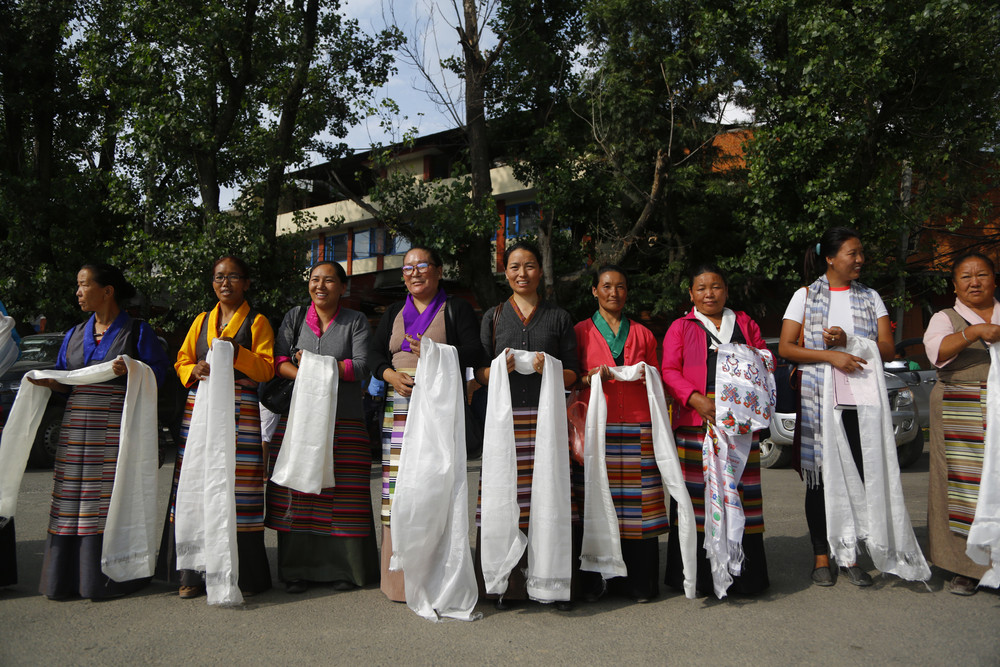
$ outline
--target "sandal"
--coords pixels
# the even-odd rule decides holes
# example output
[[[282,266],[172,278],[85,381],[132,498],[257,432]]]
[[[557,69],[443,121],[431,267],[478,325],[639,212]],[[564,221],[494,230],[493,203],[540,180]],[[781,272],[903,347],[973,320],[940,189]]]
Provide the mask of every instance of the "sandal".
[[[196,598],[203,594],[204,590],[202,586],[181,586],[179,589],[179,597],[182,599],[191,599]]]

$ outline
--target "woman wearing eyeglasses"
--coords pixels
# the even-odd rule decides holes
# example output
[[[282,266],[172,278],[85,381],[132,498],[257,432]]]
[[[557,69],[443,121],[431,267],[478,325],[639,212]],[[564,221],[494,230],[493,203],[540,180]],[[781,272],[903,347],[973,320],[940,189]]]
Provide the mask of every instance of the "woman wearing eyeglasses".
[[[264,543],[264,514],[265,466],[262,446],[257,386],[274,376],[274,333],[266,317],[252,309],[245,296],[250,284],[249,270],[245,262],[236,257],[226,256],[215,262],[211,277],[218,304],[208,312],[201,313],[193,322],[178,354],[175,369],[182,383],[190,388],[181,429],[182,439],[175,465],[168,518],[164,531],[156,577],[180,583],[180,598],[196,598],[205,591],[201,574],[191,570],[177,571],[174,537],[174,511],[178,482],[195,399],[200,381],[208,378],[212,369],[205,359],[215,339],[231,342],[234,348],[233,366],[235,379],[236,451],[235,491],[237,516],[237,540],[239,564],[239,587],[244,595],[252,595],[271,588],[271,576]]]
[[[405,254],[402,270],[404,283],[409,293],[405,300],[393,304],[386,309],[374,334],[368,356],[374,377],[388,383],[382,440],[382,510],[381,589],[390,600],[405,602],[404,577],[402,572],[388,570],[392,550],[390,527],[391,509],[404,429],[420,348],[420,339],[425,336],[436,342],[457,347],[461,369],[479,366],[481,352],[477,319],[470,304],[461,298],[447,296],[439,284],[442,276],[442,262],[436,250],[416,245]]]

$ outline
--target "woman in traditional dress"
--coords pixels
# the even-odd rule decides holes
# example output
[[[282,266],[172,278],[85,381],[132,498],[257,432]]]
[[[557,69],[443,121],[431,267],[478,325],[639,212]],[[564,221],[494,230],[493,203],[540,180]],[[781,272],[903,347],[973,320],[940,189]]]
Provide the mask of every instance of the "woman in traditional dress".
[[[371,457],[367,431],[363,417],[362,392],[368,373],[369,324],[362,313],[340,306],[340,300],[347,288],[347,275],[339,262],[323,261],[312,267],[307,289],[313,304],[293,308],[286,314],[278,331],[274,350],[278,376],[296,379],[303,350],[336,358],[339,375],[333,449],[335,485],[316,494],[302,493],[274,483],[273,478],[268,484],[266,525],[278,531],[278,578],[285,582],[288,593],[304,593],[308,582],[332,582],[335,590],[349,590],[377,580],[379,564],[370,493]],[[283,440],[288,417],[282,416],[269,448],[271,477]]]
[[[131,318],[120,305],[135,295],[135,290],[116,267],[104,264],[87,264],[78,271],[76,296],[82,311],[93,313],[87,321],[73,328],[66,334],[54,368],[58,370],[73,370],[113,360],[113,370],[120,378],[99,384],[67,386],[51,379],[29,381],[62,393],[70,392],[63,418],[55,459],[53,496],[39,592],[53,600],[74,596],[95,599],[121,596],[135,591],[148,584],[149,578],[117,582],[104,575],[101,568],[102,542],[115,477],[121,422],[126,390],[126,366],[120,355],[128,355],[144,362],[154,371],[159,385],[165,377],[168,364],[163,348],[150,325]]]
[[[691,271],[689,294],[694,306],[688,314],[672,323],[665,337],[663,348],[662,375],[666,387],[675,400],[675,411],[672,424],[685,484],[694,507],[698,533],[698,548],[696,590],[703,596],[714,590],[711,566],[704,546],[705,520],[705,481],[702,452],[707,423],[715,423],[715,384],[718,346],[730,343],[741,343],[760,349],[767,349],[757,324],[744,311],[734,311],[727,307],[728,289],[726,278],[721,269],[712,264],[704,264]],[[738,489],[745,519],[742,547],[743,556],[742,573],[734,577],[729,592],[755,596],[770,587],[763,541],[764,528],[760,474],[760,453],[755,432],[749,454]],[[671,530],[668,543],[665,583],[677,590],[683,590],[683,566],[678,531]],[[670,500],[670,523],[677,525],[676,501]]]
[[[371,343],[368,358],[374,377],[388,383],[382,439],[382,499],[381,590],[392,601],[405,602],[404,572],[388,570],[392,550],[390,517],[404,429],[422,337],[457,347],[460,368],[478,367],[481,353],[476,316],[470,304],[462,298],[448,296],[440,285],[442,274],[442,262],[436,250],[416,245],[405,254],[402,270],[403,280],[409,294],[406,299],[388,307],[381,318]],[[464,382],[464,377],[455,380]]]
[[[508,300],[489,310],[483,317],[480,334],[481,343],[488,359],[493,359],[505,349],[535,351],[534,374],[524,375],[514,371],[514,357],[508,357],[507,368],[509,376],[515,435],[517,464],[517,502],[520,509],[519,528],[527,535],[530,516],[531,487],[535,448],[535,433],[545,353],[559,359],[563,366],[563,382],[566,387],[572,386],[579,378],[576,339],[571,317],[566,311],[543,299],[537,291],[543,276],[539,252],[532,244],[519,240],[504,251],[505,275],[513,293]],[[507,589],[502,598],[496,597],[496,608],[505,610],[507,601],[527,599],[526,581],[523,573],[528,561],[526,552],[521,562],[510,573]],[[480,543],[477,530],[477,577],[480,582],[480,597],[487,596],[483,580]],[[580,526],[574,525],[573,572],[578,572]],[[490,381],[490,366],[477,369],[476,380],[486,387]],[[571,608],[570,602],[560,602],[557,606],[563,610]],[[481,526],[481,494],[476,524]]]
[[[226,255],[213,264],[211,279],[219,304],[195,318],[179,351],[175,367],[182,384],[190,389],[182,423],[182,440],[186,441],[199,382],[207,378],[211,370],[205,358],[215,339],[231,342],[234,348],[233,358],[236,423],[236,463],[235,494],[239,567],[239,587],[245,597],[270,589],[271,576],[264,544],[264,511],[265,465],[262,446],[257,386],[274,375],[273,331],[266,317],[252,309],[245,296],[250,284],[249,268],[242,259]],[[184,451],[183,442],[178,450],[170,498],[169,515],[160,548],[157,577],[180,583],[179,596],[185,599],[199,597],[205,590],[202,574],[191,570],[176,571],[176,554],[174,548],[174,506]]]
[[[594,274],[592,291],[598,306],[594,316],[575,325],[577,351],[585,392],[581,399],[588,402],[591,377],[600,372],[607,405],[605,457],[610,490],[618,518],[622,555],[628,572],[627,577],[611,579],[610,586],[637,601],[646,602],[658,596],[659,588],[658,536],[668,531],[663,485],[653,450],[651,417],[644,383],[615,381],[607,368],[615,366],[630,366],[642,362],[657,368],[656,339],[645,326],[624,316],[629,283],[623,270],[613,265],[604,265]],[[604,583],[599,574],[588,572],[582,575],[584,594],[593,600],[604,593]]]
[[[978,253],[970,253],[958,259],[953,266],[952,276],[957,299],[953,307],[938,312],[931,319],[924,337],[927,356],[938,369],[938,381],[931,394],[930,457],[930,479],[928,501],[928,522],[931,559],[935,565],[954,574],[947,589],[957,595],[974,595],[979,580],[990,567],[974,563],[966,554],[966,541],[976,510],[984,457],[985,431],[987,423],[986,384],[991,363],[988,345],[1000,341],[1000,306],[994,296],[996,275],[993,261]]]
[[[837,227],[826,230],[815,249],[810,248],[806,255],[805,276],[814,275],[820,270],[825,271],[812,284],[795,292],[784,313],[778,353],[786,359],[802,365],[802,408],[796,426],[796,437],[801,443],[801,470],[807,482],[805,511],[814,553],[813,582],[820,586],[832,586],[834,582],[830,567],[823,480],[817,461],[822,461],[822,454],[816,451],[823,445],[812,436],[821,419],[819,398],[826,382],[832,382],[834,368],[848,374],[863,367],[864,359],[843,351],[850,335],[868,338],[876,342],[883,362],[893,358],[894,348],[887,310],[877,292],[856,282],[865,260],[862,243],[857,233],[851,229]],[[857,410],[843,409],[842,419],[848,443],[860,474],[864,475]],[[872,577],[856,563],[840,563],[851,584],[864,587],[872,584]],[[817,396],[816,400],[809,400],[809,395]]]

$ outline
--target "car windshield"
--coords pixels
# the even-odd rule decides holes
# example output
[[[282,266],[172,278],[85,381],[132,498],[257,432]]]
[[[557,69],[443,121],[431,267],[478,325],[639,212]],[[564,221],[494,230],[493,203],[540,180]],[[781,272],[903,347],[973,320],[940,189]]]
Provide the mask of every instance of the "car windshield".
[[[22,342],[20,361],[47,362],[55,363],[60,348],[62,343],[62,339],[57,337],[47,337],[43,338],[25,337]]]

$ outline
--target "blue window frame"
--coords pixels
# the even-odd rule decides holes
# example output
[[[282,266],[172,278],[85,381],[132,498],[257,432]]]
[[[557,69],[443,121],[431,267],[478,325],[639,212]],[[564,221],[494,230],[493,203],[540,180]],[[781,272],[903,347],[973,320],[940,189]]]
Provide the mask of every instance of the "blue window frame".
[[[307,241],[307,252],[306,250],[307,268],[312,267],[319,259],[319,238]]]
[[[520,204],[512,205],[506,207],[506,238],[514,238],[537,232],[541,216],[541,211],[536,202],[526,202]]]
[[[325,250],[325,255],[324,259],[328,261],[337,261],[339,262],[348,260],[348,234],[340,234],[326,237]]]
[[[372,228],[362,230],[357,230],[354,232],[353,255],[354,259],[359,259],[371,257],[374,253],[372,251],[372,238],[376,229]]]

